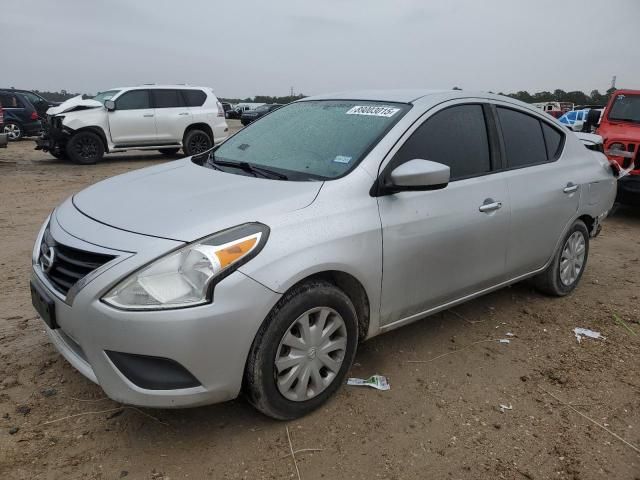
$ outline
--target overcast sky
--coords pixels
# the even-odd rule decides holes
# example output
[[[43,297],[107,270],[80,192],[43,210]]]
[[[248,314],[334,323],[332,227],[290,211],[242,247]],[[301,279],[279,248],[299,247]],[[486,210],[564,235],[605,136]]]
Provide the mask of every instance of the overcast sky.
[[[292,86],[296,93],[313,94],[361,88],[460,88],[510,92],[520,90],[607,90],[613,74],[618,76],[618,87],[640,88],[639,0],[590,1],[586,0],[267,0],[184,0],[180,1],[156,0],[20,0],[0,3],[0,29],[5,47],[0,55],[0,86],[93,93],[113,87],[150,83],[187,83],[213,87],[219,96],[287,95]]]

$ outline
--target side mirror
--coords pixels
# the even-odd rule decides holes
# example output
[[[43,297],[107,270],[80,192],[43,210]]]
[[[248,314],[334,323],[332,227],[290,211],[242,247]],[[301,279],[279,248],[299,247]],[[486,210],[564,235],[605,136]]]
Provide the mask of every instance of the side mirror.
[[[444,188],[448,185],[450,178],[450,167],[446,165],[428,160],[418,159],[413,159],[395,168],[388,174],[379,180],[376,190],[374,196],[379,196],[391,194],[403,191],[422,191],[435,190]]]
[[[109,111],[115,111],[116,109],[116,105],[114,101],[112,100],[106,100],[104,103],[105,108]]]

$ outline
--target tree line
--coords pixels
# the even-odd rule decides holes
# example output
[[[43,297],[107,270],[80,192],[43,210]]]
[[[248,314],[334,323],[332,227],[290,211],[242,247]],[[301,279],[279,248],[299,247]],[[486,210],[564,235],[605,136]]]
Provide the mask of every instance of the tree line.
[[[306,97],[305,95],[301,94],[290,96],[268,96],[260,95],[252,97],[248,97],[243,99],[239,98],[220,98],[220,101],[227,102],[232,104],[243,103],[255,103],[278,104],[286,104]]]
[[[605,106],[615,89],[611,88],[603,94],[596,89],[591,91],[588,95],[581,91],[571,91],[567,92],[558,88],[552,92],[548,91],[537,92],[532,94],[526,91],[520,91],[513,93],[505,94],[508,96],[522,101],[527,103],[548,102],[554,101],[559,102],[570,102],[579,105],[598,105]],[[506,95],[503,93],[498,93],[501,95]]]
[[[615,89],[609,89],[605,93],[601,93],[596,89],[587,94],[581,91],[565,91],[561,89],[557,89],[553,91],[543,91],[532,93],[525,91],[519,91],[512,93],[499,93],[522,101],[527,103],[546,102],[554,101],[561,102],[570,102],[579,105],[605,105]],[[285,104],[306,97],[302,94],[291,96],[272,96],[258,95],[253,97],[239,98],[220,98],[220,100],[226,102],[234,104],[241,103],[271,103]],[[44,91],[34,90],[34,92],[51,101],[63,101],[78,95],[80,93],[73,93],[63,90],[57,92],[51,91]],[[92,96],[84,94],[85,97],[89,98]],[[453,89],[460,90],[459,86]]]

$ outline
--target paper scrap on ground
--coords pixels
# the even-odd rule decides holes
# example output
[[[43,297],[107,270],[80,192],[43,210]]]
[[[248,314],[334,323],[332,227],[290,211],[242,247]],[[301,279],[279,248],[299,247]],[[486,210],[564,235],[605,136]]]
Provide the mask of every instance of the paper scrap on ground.
[[[606,339],[600,332],[593,331],[589,329],[577,327],[573,331],[579,344],[581,341],[582,337],[586,337],[596,339]]]
[[[348,378],[347,385],[360,386],[368,386],[380,390],[389,390],[390,386],[386,377],[379,375],[373,375],[367,379],[353,378]]]
[[[500,339],[499,342],[503,344],[509,344],[510,342],[510,340],[508,339]]]
[[[506,410],[513,410],[513,408],[511,404],[508,405],[500,404],[500,411],[503,413],[505,413]]]
[[[508,331],[505,335],[509,337],[513,337],[516,335],[513,333],[509,332]]]

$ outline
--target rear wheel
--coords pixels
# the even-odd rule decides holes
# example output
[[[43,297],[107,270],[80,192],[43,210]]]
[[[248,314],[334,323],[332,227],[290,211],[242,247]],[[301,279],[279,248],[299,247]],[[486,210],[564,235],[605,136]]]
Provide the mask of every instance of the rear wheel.
[[[87,131],[77,133],[67,142],[66,151],[70,159],[74,162],[80,164],[94,164],[102,159],[104,154],[104,147],[101,137],[94,133],[89,131]]]
[[[180,148],[165,148],[163,149],[159,149],[159,152],[164,155],[168,156],[172,156],[178,153],[179,149]]]
[[[7,136],[9,141],[17,141],[23,138],[24,132],[21,125],[16,122],[10,121],[5,123],[4,132]]]
[[[270,313],[256,336],[250,352],[245,373],[245,389],[250,401],[259,411],[273,418],[283,420],[298,418],[316,409],[335,393],[342,384],[355,356],[358,338],[357,317],[354,306],[346,294],[330,283],[315,281],[301,284],[285,295]]]
[[[560,248],[554,257],[549,267],[545,271],[534,278],[535,285],[541,292],[555,296],[564,296],[572,292],[579,282],[585,269],[588,257],[589,247],[589,233],[587,228],[583,221],[577,220],[571,227],[565,236]]]
[[[191,129],[184,135],[183,146],[184,153],[188,156],[196,155],[210,149],[213,145],[213,138],[205,131],[198,129]]]

